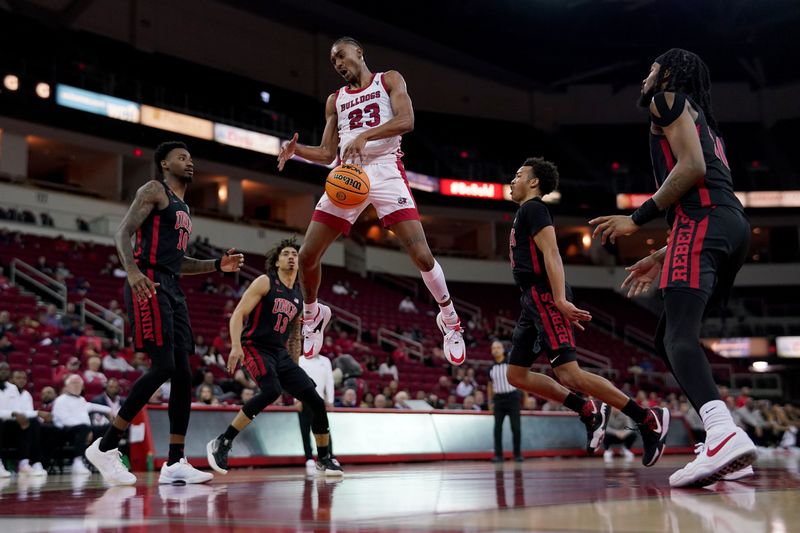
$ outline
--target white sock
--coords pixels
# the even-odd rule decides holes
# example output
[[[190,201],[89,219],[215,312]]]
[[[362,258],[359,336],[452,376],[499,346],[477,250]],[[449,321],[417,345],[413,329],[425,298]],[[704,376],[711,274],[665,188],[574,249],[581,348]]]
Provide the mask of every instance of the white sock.
[[[19,469],[20,468],[23,468],[29,466],[29,460],[27,459],[21,459],[18,464]]]
[[[303,320],[309,320],[315,318],[318,312],[318,303],[316,299],[313,303],[303,303]]]
[[[421,276],[427,288],[436,301],[441,306],[444,322],[448,325],[455,325],[458,321],[458,317],[451,302],[446,306],[441,305],[450,299],[450,295],[447,286],[444,273],[438,261],[434,261],[434,266],[429,272],[421,272]]]
[[[699,413],[703,421],[707,434],[716,433],[736,428],[734,422],[725,402],[719,400],[716,400],[705,403],[701,408]]]
[[[82,458],[83,457],[75,457],[73,461],[73,465],[81,464],[83,463]]]

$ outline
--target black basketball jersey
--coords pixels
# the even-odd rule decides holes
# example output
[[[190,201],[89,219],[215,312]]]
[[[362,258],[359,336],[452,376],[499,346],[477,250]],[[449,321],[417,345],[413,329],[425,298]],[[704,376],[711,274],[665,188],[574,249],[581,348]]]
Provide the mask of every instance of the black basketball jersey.
[[[154,209],[136,232],[136,240],[134,250],[134,256],[136,263],[141,269],[152,268],[176,275],[180,274],[182,260],[184,258],[192,228],[189,208],[186,203],[182,200],[168,187],[164,181],[159,181],[164,187],[170,203],[162,210]]]
[[[282,283],[276,274],[269,273],[270,289],[248,316],[242,335],[242,341],[264,347],[279,349],[285,349],[290,332],[290,325],[299,312],[302,304],[302,297],[299,284],[297,280],[292,288],[288,287]]]
[[[536,245],[534,237],[541,229],[554,224],[550,211],[541,198],[536,197],[523,203],[516,213],[509,240],[509,256],[515,281],[520,288],[527,289],[533,286],[549,286],[543,254]]]
[[[668,209],[667,218],[671,226],[675,217],[675,210],[678,205],[685,210],[692,210],[720,205],[730,206],[742,210],[742,206],[734,192],[732,177],[725,153],[725,146],[722,139],[711,129],[701,108],[687,96],[683,95],[698,115],[695,121],[696,130],[700,140],[706,167],[706,174],[675,204]],[[676,164],[677,159],[672,151],[666,136],[653,134],[651,129],[650,140],[651,158],[657,187],[661,187]]]

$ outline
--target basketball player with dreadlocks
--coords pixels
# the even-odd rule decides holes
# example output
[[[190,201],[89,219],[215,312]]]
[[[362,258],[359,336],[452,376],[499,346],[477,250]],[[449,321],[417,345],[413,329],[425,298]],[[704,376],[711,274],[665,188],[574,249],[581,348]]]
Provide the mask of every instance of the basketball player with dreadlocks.
[[[430,251],[413,196],[409,188],[401,158],[401,136],[413,130],[414,113],[404,78],[396,71],[373,74],[366,65],[364,47],[352,37],[341,37],[333,43],[330,53],[330,62],[347,84],[328,97],[325,110],[326,122],[320,145],[314,147],[297,144],[297,134],[280,150],[277,169],[282,170],[287,160],[296,155],[314,162],[329,164],[336,159],[361,165],[372,182],[368,198],[360,207],[345,209],[333,205],[325,195],[319,200],[305,236],[299,259],[304,298],[303,313],[303,351],[309,357],[318,354],[322,346],[324,328],[330,319],[331,310],[316,300],[321,280],[321,259],[328,247],[342,234],[346,236],[366,205],[373,204],[383,224],[396,234],[414,264],[420,271],[423,281],[440,308],[436,323],[444,337],[443,354],[452,365],[464,363],[466,353],[461,325],[448,290],[443,270]]]
[[[230,335],[232,346],[227,365],[232,375],[240,361],[259,384],[260,392],[245,404],[225,431],[207,444],[207,456],[210,466],[219,473],[227,474],[228,458],[234,438],[264,409],[278,398],[283,388],[312,411],[312,427],[318,450],[317,471],[329,476],[342,476],[342,467],[330,456],[328,419],[324,400],[317,393],[315,383],[297,363],[301,349],[301,306],[302,296],[297,278],[299,245],[292,239],[285,239],[268,252],[265,268],[267,273],[256,278],[245,292],[230,319]]]
[[[151,367],[134,384],[130,393],[104,436],[93,443],[85,452],[87,459],[99,470],[106,482],[115,485],[135,484],[136,478],[122,463],[118,444],[133,419],[162,384],[171,379],[171,391],[168,410],[170,427],[168,460],[162,466],[158,483],[203,483],[213,478],[212,474],[195,469],[184,459],[184,444],[191,411],[191,370],[188,356],[195,351],[185,295],[177,282],[181,275],[239,271],[245,258],[231,249],[222,258],[205,260],[194,259],[185,255],[192,227],[189,209],[184,200],[184,195],[193,178],[193,161],[185,144],[181,142],[164,142],[156,148],[154,155],[158,178],[150,181],[140,188],[114,236],[121,263],[127,274],[124,294],[136,349],[145,352],[151,360]]]
[[[557,189],[559,178],[557,166],[541,158],[528,158],[519,169],[511,183],[511,199],[520,205],[515,217],[509,241],[511,264],[514,278],[521,292],[520,302],[522,310],[513,333],[511,353],[507,373],[508,381],[514,386],[536,395],[561,404],[578,414],[587,430],[587,452],[592,453],[602,444],[612,405],[637,422],[644,445],[643,466],[653,466],[662,455],[669,426],[669,410],[658,407],[648,409],[642,408],[605,378],[583,370],[578,366],[573,326],[583,329],[580,322],[592,320],[590,313],[575,306],[571,301],[571,289],[566,282],[551,215],[541,197]],[[541,354],[546,356],[558,381],[544,374],[529,371],[532,365]],[[570,389],[592,396],[598,400],[589,400],[574,393]]]
[[[737,427],[720,396],[700,341],[700,329],[707,308],[712,304],[726,304],[728,294],[749,249],[750,225],[734,192],[731,174],[711,104],[709,71],[706,65],[696,54],[680,49],[672,49],[656,59],[642,86],[640,105],[649,109],[651,157],[658,189],[654,195],[630,216],[603,216],[590,221],[602,242],[635,233],[643,225],[664,213],[672,229],[667,245],[627,269],[630,273],[622,285],[631,297],[646,292],[657,279],[663,296],[664,310],[657,328],[655,346],[704,422],[706,439],[696,459],[670,477],[670,484],[675,487],[711,484],[721,479],[730,480],[751,475],[756,453],[755,446],[743,430]]]

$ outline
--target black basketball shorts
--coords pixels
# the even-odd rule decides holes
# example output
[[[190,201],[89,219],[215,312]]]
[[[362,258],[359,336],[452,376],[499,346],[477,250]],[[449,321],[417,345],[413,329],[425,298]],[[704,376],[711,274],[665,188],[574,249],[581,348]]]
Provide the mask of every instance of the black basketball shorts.
[[[746,217],[740,210],[725,206],[697,209],[685,209],[679,205],[676,209],[676,215],[668,242],[667,249],[659,285],[660,289],[688,289],[698,291],[707,303],[711,301],[726,303],[731,288],[738,272],[743,264],[749,251],[750,239],[750,225]]]
[[[194,353],[194,342],[185,295],[179,286],[175,276],[146,268],[143,273],[154,282],[161,284],[156,289],[156,296],[145,300],[139,300],[132,293],[130,285],[126,282],[124,289],[124,298],[130,321],[131,333],[135,349],[146,353],[151,359],[163,355],[172,358],[176,352],[189,356]]]
[[[556,306],[550,288],[532,287],[523,291],[520,298],[521,312],[513,334],[509,364],[529,368],[542,353],[546,355],[550,364],[554,368],[577,359],[573,329],[571,324]],[[571,291],[567,290],[567,297],[571,300]]]
[[[282,389],[294,396],[309,388],[315,388],[316,384],[300,366],[295,363],[285,349],[278,349],[255,345],[251,343],[243,343],[244,359],[242,364],[251,376],[258,382],[260,387],[265,389],[265,379],[278,390]]]

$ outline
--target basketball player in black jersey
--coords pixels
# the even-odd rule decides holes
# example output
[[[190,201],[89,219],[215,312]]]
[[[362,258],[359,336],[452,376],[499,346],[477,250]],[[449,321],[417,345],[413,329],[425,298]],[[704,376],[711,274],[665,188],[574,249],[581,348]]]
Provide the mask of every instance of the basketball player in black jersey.
[[[640,105],[650,110],[650,137],[651,157],[658,189],[654,195],[630,216],[603,216],[588,222],[597,225],[593,233],[604,242],[635,233],[642,225],[665,213],[672,230],[666,246],[627,269],[630,273],[621,286],[629,288],[630,297],[647,291],[660,275],[659,286],[662,291],[664,309],[657,328],[655,346],[704,422],[707,440],[696,459],[670,477],[671,486],[708,485],[721,479],[732,480],[752,474],[751,464],[756,458],[755,446],[743,430],[737,427],[720,396],[700,341],[701,324],[709,304],[727,303],[728,294],[749,250],[750,227],[742,206],[734,194],[732,179],[719,129],[713,115],[710,96],[710,76],[707,66],[696,54],[680,49],[672,49],[656,59],[643,83]]]
[[[120,458],[118,443],[133,419],[163,383],[171,379],[169,406],[170,433],[168,461],[162,466],[159,482],[201,483],[211,479],[214,475],[194,469],[184,458],[184,442],[190,414],[191,390],[191,373],[188,356],[193,352],[193,338],[185,297],[178,283],[180,274],[203,274],[216,271],[237,272],[245,259],[231,248],[224,257],[214,260],[198,260],[185,255],[192,227],[189,209],[183,199],[188,186],[193,177],[193,161],[185,144],[181,142],[168,142],[157,146],[154,156],[158,176],[141,187],[115,235],[115,242],[122,266],[127,273],[124,295],[136,349],[148,353],[152,367],[138,379],[107,432],[87,449],[86,456],[110,484],[134,484],[137,478],[126,469]]]
[[[521,166],[511,184],[511,197],[520,207],[515,217],[510,238],[510,257],[514,278],[522,293],[520,300],[522,311],[514,332],[507,376],[511,384],[530,393],[561,404],[578,413],[587,430],[587,451],[593,453],[602,443],[610,411],[609,404],[625,413],[639,426],[644,446],[643,466],[653,466],[662,454],[669,425],[669,411],[662,408],[644,409],[604,378],[581,369],[578,364],[572,325],[584,329],[579,322],[592,320],[590,314],[571,303],[571,289],[566,282],[551,215],[541,197],[557,189],[559,176],[555,164],[540,158],[529,158]],[[558,382],[544,374],[531,372],[530,367],[541,354],[546,355]],[[599,399],[589,401],[568,390],[579,391]]]
[[[261,391],[245,404],[223,434],[206,444],[209,464],[216,471],[226,475],[228,467],[228,457],[234,438],[264,409],[279,397],[283,389],[310,408],[312,413],[312,427],[318,450],[317,470],[328,476],[339,476],[343,474],[341,466],[330,456],[328,419],[324,400],[316,393],[315,383],[297,363],[302,350],[302,295],[297,277],[299,245],[292,239],[286,239],[268,252],[265,266],[267,273],[256,278],[245,292],[230,319],[231,352],[228,361],[228,369],[233,375],[239,361],[258,382]]]

